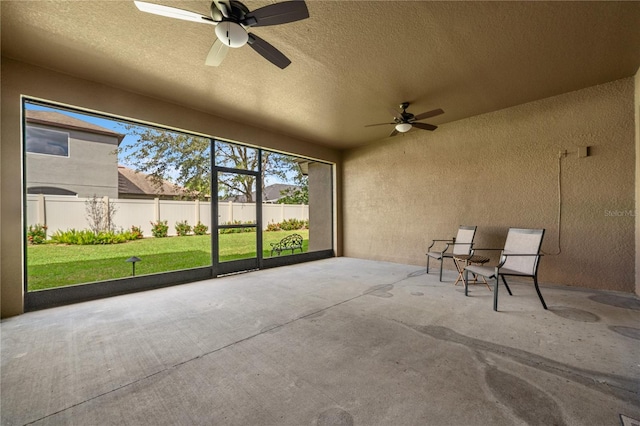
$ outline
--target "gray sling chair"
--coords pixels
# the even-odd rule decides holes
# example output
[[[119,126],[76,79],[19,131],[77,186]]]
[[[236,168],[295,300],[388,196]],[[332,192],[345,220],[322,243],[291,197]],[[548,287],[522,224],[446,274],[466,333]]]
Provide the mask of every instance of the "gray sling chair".
[[[490,249],[474,248],[474,252],[485,250],[502,250],[500,262],[496,267],[471,265],[464,268],[464,274],[465,296],[468,296],[468,272],[488,278],[495,278],[493,297],[493,310],[497,312],[499,276],[501,278],[509,294],[513,295],[504,276],[533,277],[535,289],[545,310],[547,307],[538,286],[537,275],[540,257],[540,249],[545,229],[529,229],[509,228],[507,238],[503,249]]]
[[[429,259],[433,258],[440,261],[440,281],[442,281],[442,275],[444,259],[448,258],[453,259],[453,255],[470,255],[477,226],[460,226],[458,230],[456,238],[452,240],[439,240],[441,239],[432,240],[432,244],[428,247],[427,258],[427,266],[426,273],[429,274]],[[432,251],[432,249],[436,243],[447,243],[443,250],[439,251]],[[448,251],[450,247],[452,251]]]

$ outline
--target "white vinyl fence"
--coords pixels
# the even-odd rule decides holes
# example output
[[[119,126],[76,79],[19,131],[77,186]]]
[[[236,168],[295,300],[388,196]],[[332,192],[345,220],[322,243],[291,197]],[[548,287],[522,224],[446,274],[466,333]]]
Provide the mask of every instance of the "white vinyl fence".
[[[105,201],[112,202],[116,209],[113,219],[115,229],[129,229],[133,226],[141,227],[145,237],[151,237],[151,222],[166,220],[169,226],[169,235],[175,235],[175,222],[186,221],[193,226],[200,222],[207,226],[211,232],[211,203],[204,201],[183,201],[152,199],[109,199],[105,197]],[[89,229],[85,202],[87,198],[43,195],[27,195],[27,226],[39,224],[48,226],[48,236],[58,230],[78,229]],[[266,228],[269,223],[279,223],[289,219],[309,220],[309,205],[262,204],[263,227]],[[255,203],[218,202],[219,224],[256,222]]]

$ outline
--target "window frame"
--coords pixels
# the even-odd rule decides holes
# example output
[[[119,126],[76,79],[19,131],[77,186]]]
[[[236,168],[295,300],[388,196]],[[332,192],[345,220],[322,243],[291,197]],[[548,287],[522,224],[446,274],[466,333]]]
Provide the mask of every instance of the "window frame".
[[[235,268],[228,270],[227,265],[231,266],[232,262],[216,263],[219,253],[212,248],[212,263],[208,266],[130,277],[80,284],[34,291],[28,291],[27,274],[27,243],[24,237],[23,251],[24,283],[24,297],[25,311],[30,311],[128,293],[154,289],[215,278],[230,273],[234,273]],[[60,110],[140,125],[158,128],[174,132],[179,132],[211,140],[212,179],[215,171],[215,141],[256,149],[261,166],[261,156],[263,151],[275,152],[325,164],[332,168],[332,175],[335,174],[336,163],[278,150],[230,140],[200,133],[102,112],[89,110],[52,101],[21,95],[22,111],[21,117],[23,133],[21,142],[23,147],[23,166],[26,165],[28,154],[57,156],[26,151],[26,128],[31,125],[27,123],[24,112],[27,104],[39,105]],[[335,239],[333,227],[336,219],[335,204],[335,183],[332,178],[330,183],[333,194],[332,201],[332,227],[331,231],[332,249],[268,258],[262,258],[262,238],[261,219],[262,209],[257,209],[256,216],[257,239],[258,269],[264,269],[335,257]],[[217,222],[217,197],[211,196],[211,230]],[[246,174],[262,173],[262,169],[259,165],[260,172],[217,167],[218,171]],[[27,211],[27,195],[25,167],[23,167],[23,212]],[[23,231],[26,236],[27,226],[27,217],[25,212],[22,216]],[[258,194],[261,200],[261,188],[257,185]],[[212,234],[212,246],[217,245]],[[69,146],[67,158],[72,154]],[[212,196],[215,191],[212,181]],[[70,142],[70,133],[66,141]]]

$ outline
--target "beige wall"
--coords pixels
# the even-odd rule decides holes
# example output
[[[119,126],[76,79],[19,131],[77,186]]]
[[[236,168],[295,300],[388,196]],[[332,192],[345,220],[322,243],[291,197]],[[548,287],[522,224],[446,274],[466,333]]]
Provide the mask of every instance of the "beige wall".
[[[329,250],[333,248],[332,240],[333,238],[333,193],[331,190],[331,184],[333,176],[332,169],[329,165],[320,163],[309,163],[308,168],[309,210],[309,251]]]
[[[331,162],[339,162],[339,153],[331,149],[235,122],[230,121],[172,104],[25,64],[3,57],[1,61],[1,134],[0,157],[1,163],[0,186],[0,232],[2,236],[0,246],[1,264],[0,277],[1,317],[19,314],[23,311],[23,283],[22,240],[23,236],[21,218],[22,199],[21,140],[21,110],[20,95],[25,95],[98,111],[172,127],[287,152]]]
[[[634,131],[634,79],[630,78],[446,124],[434,132],[415,131],[343,153],[343,205],[344,255],[419,265],[425,265],[425,251],[431,239],[453,237],[459,225],[478,225],[477,246],[499,247],[503,245],[508,227],[547,228],[542,250],[550,254],[541,260],[540,276],[541,282],[633,292],[635,288],[634,200],[635,156]],[[571,152],[562,161],[562,204],[561,253],[557,256],[558,248],[558,152],[565,149]],[[580,146],[591,146],[591,156],[578,159],[576,150]]]
[[[635,114],[635,126],[636,166],[636,182],[640,182],[640,68],[635,75],[635,90],[634,94]],[[636,222],[635,235],[635,247],[636,251],[635,266],[635,293],[640,296],[640,216],[638,216],[638,212],[640,212],[640,185],[636,184],[635,201]]]

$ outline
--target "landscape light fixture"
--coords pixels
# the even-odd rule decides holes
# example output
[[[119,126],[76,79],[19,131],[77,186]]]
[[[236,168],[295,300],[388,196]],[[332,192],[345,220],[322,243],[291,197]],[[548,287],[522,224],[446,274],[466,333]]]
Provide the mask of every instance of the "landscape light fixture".
[[[135,263],[142,260],[140,258],[133,256],[126,260],[126,262],[132,263],[132,276],[135,276]]]
[[[412,125],[409,123],[398,123],[395,127],[395,129],[399,132],[404,133],[409,131],[410,129],[411,131]]]

